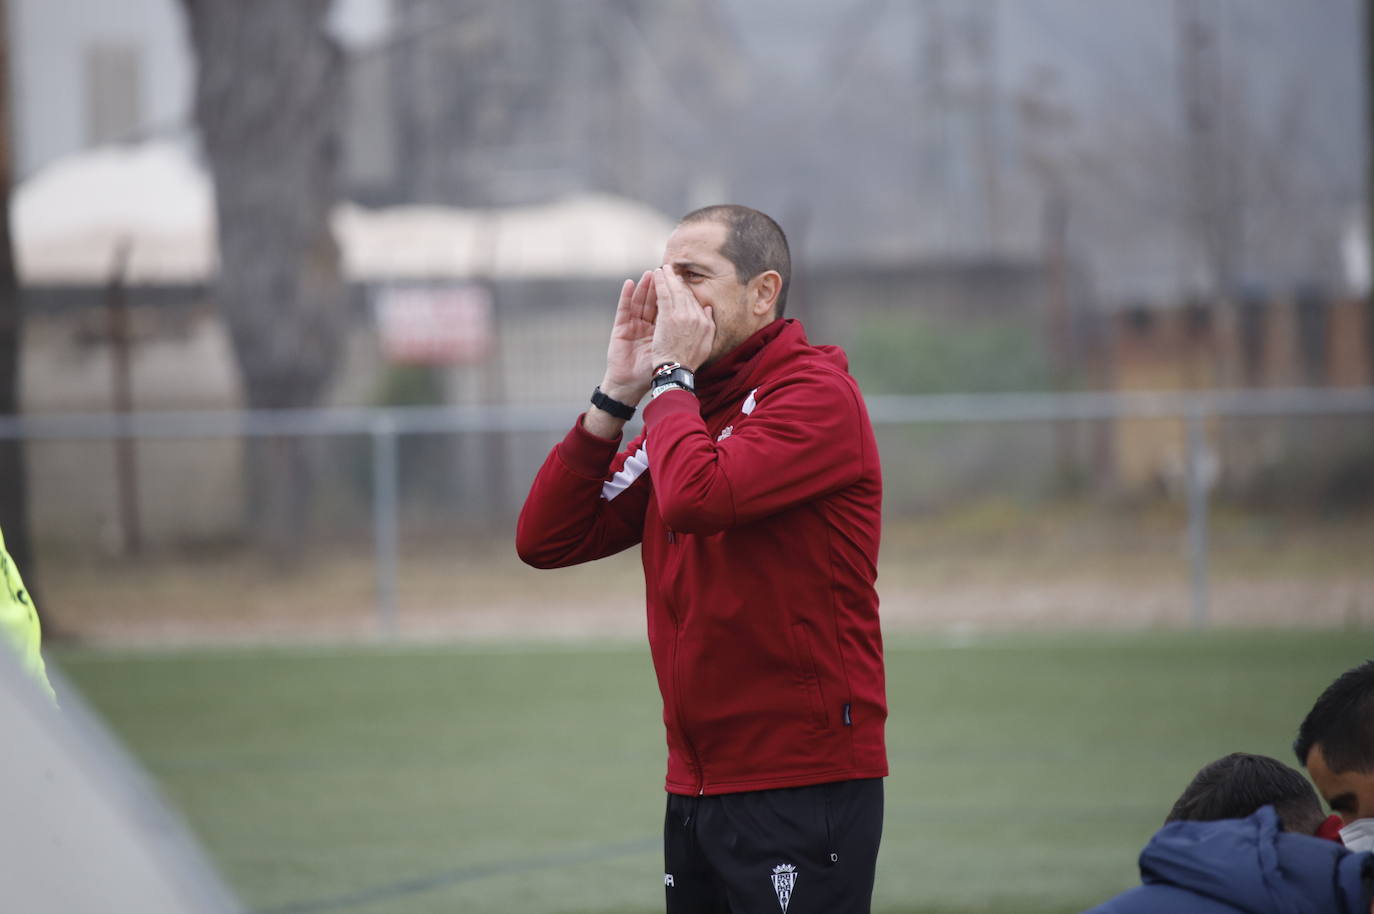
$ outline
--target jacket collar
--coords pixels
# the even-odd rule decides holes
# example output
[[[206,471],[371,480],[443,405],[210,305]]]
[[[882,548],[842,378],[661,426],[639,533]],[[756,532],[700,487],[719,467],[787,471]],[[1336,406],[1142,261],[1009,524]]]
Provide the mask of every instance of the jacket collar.
[[[765,380],[768,375],[790,358],[811,350],[802,325],[797,320],[780,318],[762,328],[734,349],[698,373],[696,377],[697,394],[701,402],[703,415],[709,415],[736,399],[741,399]]]

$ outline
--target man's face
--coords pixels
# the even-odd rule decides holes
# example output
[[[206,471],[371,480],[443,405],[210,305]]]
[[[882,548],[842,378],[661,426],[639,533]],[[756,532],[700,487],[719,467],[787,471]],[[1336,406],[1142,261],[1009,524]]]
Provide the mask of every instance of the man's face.
[[[1317,744],[1311,749],[1305,762],[1308,772],[1320,793],[1334,812],[1347,824],[1357,819],[1374,818],[1374,772],[1347,771],[1339,773],[1333,772],[1327,764],[1321,745]]]
[[[715,333],[711,351],[703,366],[711,363],[743,342],[770,320],[771,310],[761,316],[755,313],[756,289],[749,283],[740,283],[734,265],[720,253],[727,237],[728,229],[723,223],[708,220],[680,225],[669,238],[665,247],[664,262],[682,279],[701,306],[712,308]]]

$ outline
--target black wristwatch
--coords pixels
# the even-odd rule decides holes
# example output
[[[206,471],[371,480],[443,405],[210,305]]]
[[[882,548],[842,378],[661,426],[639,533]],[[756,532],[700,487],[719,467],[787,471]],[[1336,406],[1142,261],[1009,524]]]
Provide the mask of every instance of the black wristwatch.
[[[593,405],[616,418],[627,421],[633,418],[636,411],[635,407],[616,400],[605,393],[597,386],[591,396],[590,401]]]
[[[695,394],[695,380],[694,373],[689,369],[676,362],[670,362],[660,365],[655,369],[651,382],[651,396],[655,398],[660,394],[670,389],[680,389]]]

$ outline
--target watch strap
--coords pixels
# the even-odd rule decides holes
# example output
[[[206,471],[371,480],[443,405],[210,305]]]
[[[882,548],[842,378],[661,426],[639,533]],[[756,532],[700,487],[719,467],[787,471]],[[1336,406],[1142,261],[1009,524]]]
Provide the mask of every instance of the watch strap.
[[[597,386],[591,396],[590,401],[593,405],[616,418],[627,421],[635,416],[636,407],[618,401],[606,394]]]

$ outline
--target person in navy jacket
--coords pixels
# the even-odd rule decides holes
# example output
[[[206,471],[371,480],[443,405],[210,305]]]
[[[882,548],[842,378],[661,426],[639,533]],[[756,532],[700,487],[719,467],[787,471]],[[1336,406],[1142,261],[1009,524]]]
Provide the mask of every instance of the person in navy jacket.
[[[1337,843],[1320,838],[1283,831],[1273,807],[1266,806],[1247,818],[1207,822],[1179,821],[1168,824],[1158,832],[1140,854],[1142,884],[1093,909],[1087,914],[1370,914],[1374,860],[1368,852],[1352,852]]]
[[[1314,836],[1331,831],[1312,786],[1297,772],[1273,759],[1237,752],[1203,767],[1174,805],[1163,828],[1156,833],[1139,856],[1142,884],[1091,910],[1089,914],[1366,914],[1371,911],[1371,888],[1374,883],[1374,861],[1369,854],[1349,851],[1335,839]]]

